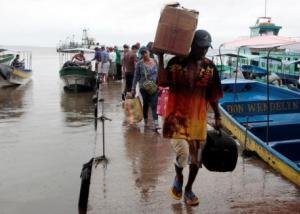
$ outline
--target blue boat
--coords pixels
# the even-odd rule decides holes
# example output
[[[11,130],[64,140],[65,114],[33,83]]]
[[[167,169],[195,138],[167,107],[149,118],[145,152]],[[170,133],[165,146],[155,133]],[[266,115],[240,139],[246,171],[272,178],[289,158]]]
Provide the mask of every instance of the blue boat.
[[[261,158],[284,176],[300,187],[300,97],[300,93],[295,92],[252,80],[230,79],[226,79],[222,81],[222,85],[224,92],[224,96],[220,101],[220,107],[223,120],[223,125],[234,134],[244,147],[247,150],[255,152]]]
[[[254,76],[251,78],[258,77],[262,77],[266,75],[267,75],[267,70],[258,66],[250,65],[242,65],[241,64],[240,69],[244,75],[246,77],[252,75],[250,76]]]

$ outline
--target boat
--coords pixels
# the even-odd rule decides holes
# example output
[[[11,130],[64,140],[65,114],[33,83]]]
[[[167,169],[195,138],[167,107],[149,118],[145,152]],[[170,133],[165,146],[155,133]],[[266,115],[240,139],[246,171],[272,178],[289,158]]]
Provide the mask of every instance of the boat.
[[[269,83],[271,54],[272,52],[282,48],[286,49],[288,48],[296,51],[300,51],[300,43],[296,41],[274,38],[274,35],[264,36],[235,40],[223,44],[224,47],[236,47],[239,55],[240,50],[246,48],[266,51],[266,82],[259,82],[255,80],[233,78],[229,79],[223,79],[222,84],[224,96],[220,101],[220,110],[223,117],[223,125],[239,140],[246,150],[254,152],[261,158],[284,176],[300,187],[300,93],[282,88],[274,86]],[[238,68],[239,57],[238,55],[236,67]]]
[[[17,85],[23,85],[30,81],[32,76],[32,72],[31,63],[32,56],[31,52],[27,51],[10,51],[17,53],[15,54],[16,55],[10,54],[6,54],[6,57],[2,58],[2,63],[0,63],[0,87],[10,86]],[[12,59],[13,58],[18,55],[21,56],[22,59],[18,64],[13,66],[11,63]],[[11,55],[13,55],[13,57],[12,58]]]
[[[248,79],[252,79],[261,78],[267,75],[266,69],[255,65],[254,66],[252,62],[261,60],[262,57],[246,54],[238,54],[231,52],[232,53],[228,53],[213,55],[212,57],[215,62],[216,60],[216,66],[218,70],[221,74],[221,79],[228,78],[233,78],[235,75],[234,71],[235,72],[236,70],[240,71],[243,75],[244,78]],[[237,66],[237,57],[239,60],[239,65],[237,69]],[[225,64],[222,63],[225,62]]]
[[[270,72],[276,73],[279,77],[285,81],[292,82],[296,82],[293,80],[298,80],[300,72],[300,63],[299,61],[300,57],[300,53],[291,51],[288,49],[282,48],[278,49],[270,54]],[[259,17],[256,22],[255,26],[250,27],[251,31],[251,37],[270,35],[274,36],[274,38],[281,39],[298,41],[295,38],[283,37],[278,36],[279,32],[282,27],[272,23],[271,17]],[[267,50],[258,50],[254,48],[249,50],[251,54],[260,56],[262,58],[266,56]],[[266,69],[266,57],[265,59],[256,63],[256,65]]]
[[[237,51],[239,51],[238,55],[241,56],[237,59],[235,56],[230,57],[226,57],[232,60],[222,60],[224,70],[221,72],[228,72],[229,67],[235,67],[238,59],[239,61],[240,66],[244,65],[255,66],[259,69],[266,69],[268,59],[269,63],[269,74],[274,73],[279,76],[282,80],[284,84],[289,85],[293,84],[296,88],[300,89],[299,79],[300,75],[300,52],[291,50],[288,48],[278,48],[270,53],[267,60],[267,49],[254,47],[249,48],[249,46],[242,47],[240,46],[239,50],[234,51],[232,54],[237,54]],[[245,38],[236,39],[235,42],[238,43],[241,41],[247,40],[252,41],[256,44],[280,43],[291,42],[298,42],[300,38],[296,38],[279,36],[279,32],[282,28],[282,26],[277,25],[272,22],[272,17],[267,17],[265,13],[265,16],[257,18],[255,25],[250,26],[250,36]],[[242,57],[243,55],[247,56],[246,59]],[[229,61],[232,64],[228,64]],[[219,69],[221,66],[219,63]]]
[[[60,76],[60,77],[63,81],[65,85],[64,87],[67,91],[68,90],[76,92],[89,91],[95,89],[96,79],[96,72],[92,71],[92,67],[90,63],[87,63],[83,65],[79,65],[75,63],[70,61],[71,57],[71,54],[78,53],[79,51],[83,51],[86,53],[93,53],[94,51],[92,50],[80,48],[76,48],[74,49],[67,49],[60,52],[60,60],[61,68],[59,72]]]
[[[258,66],[251,65],[247,65],[243,64],[245,65],[240,66],[240,69],[242,73],[243,73],[247,80],[248,78],[246,77],[253,78],[251,79],[258,77],[258,78],[263,77],[267,75],[267,70]],[[249,77],[252,75],[254,77]]]
[[[236,137],[246,150],[254,152],[272,167],[298,186],[300,186],[300,98],[300,94],[295,92],[270,85],[253,80],[241,79],[226,79],[221,81],[224,92],[224,96],[220,101],[220,109],[222,116],[223,125]],[[269,88],[269,95],[266,93]]]
[[[5,64],[9,65],[14,58],[15,58],[15,54],[10,53],[6,53],[7,51],[7,49],[2,49],[1,47],[0,52],[0,64]]]
[[[75,35],[73,34],[71,39],[69,36],[68,36],[65,41],[60,40],[58,45],[56,49],[58,53],[59,52],[63,52],[68,49],[84,48],[85,49],[94,49],[98,43],[95,42],[95,39],[88,36],[87,29],[83,29],[82,37],[82,41],[80,42],[76,42],[75,39]]]

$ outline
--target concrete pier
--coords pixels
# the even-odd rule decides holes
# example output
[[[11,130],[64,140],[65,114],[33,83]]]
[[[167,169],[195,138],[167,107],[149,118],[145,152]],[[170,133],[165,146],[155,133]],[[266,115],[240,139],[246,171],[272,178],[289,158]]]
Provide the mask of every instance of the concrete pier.
[[[121,90],[122,86],[120,82],[112,82],[102,85],[102,93],[104,100],[104,115],[113,121],[105,121],[105,154],[108,159],[108,164],[102,163],[93,166],[88,204],[88,214],[109,213],[224,213],[300,213],[300,189],[276,172],[260,159],[256,157],[244,157],[239,153],[237,166],[233,172],[220,173],[210,172],[203,167],[199,172],[193,188],[200,200],[200,205],[196,207],[187,207],[182,200],[176,201],[169,196],[169,190],[174,178],[174,154],[168,140],[162,138],[161,134],[153,132],[150,128],[145,128],[142,123],[131,127],[125,122],[124,114],[121,104]],[[103,153],[101,120],[98,122],[98,129],[97,142],[95,146],[95,156],[101,156]],[[187,176],[187,169],[184,169],[185,183]]]

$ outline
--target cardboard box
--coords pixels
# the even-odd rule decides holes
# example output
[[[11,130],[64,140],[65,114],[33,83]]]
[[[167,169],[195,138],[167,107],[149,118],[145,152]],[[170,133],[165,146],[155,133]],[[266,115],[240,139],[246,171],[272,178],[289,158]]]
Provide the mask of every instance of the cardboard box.
[[[165,53],[168,53],[176,55],[185,56],[189,54],[190,49],[196,28],[197,28],[198,18],[199,12],[185,9],[179,6],[179,3],[174,5],[167,5],[163,10],[160,17],[153,46],[153,49],[161,51]]]

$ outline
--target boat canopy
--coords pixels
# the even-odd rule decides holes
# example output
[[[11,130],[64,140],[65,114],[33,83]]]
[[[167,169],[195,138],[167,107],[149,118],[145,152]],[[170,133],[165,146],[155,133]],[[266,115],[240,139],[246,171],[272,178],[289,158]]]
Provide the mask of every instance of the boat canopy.
[[[81,51],[84,51],[86,53],[94,53],[95,51],[91,49],[83,48],[74,48],[72,49],[65,49],[60,51],[60,52],[65,53],[77,53]]]
[[[218,54],[213,56],[219,56],[217,57],[224,56],[233,57],[246,58],[251,60],[258,61],[261,59],[265,59],[269,58],[271,60],[281,62],[283,61],[280,58],[270,57],[258,55],[244,54],[239,54],[239,55],[235,53],[227,53],[223,54]]]
[[[294,52],[300,52],[300,41],[296,41],[298,42],[292,44],[284,45],[281,47],[283,48],[287,51]]]
[[[224,54],[219,54],[213,55],[218,57],[221,56],[236,57],[244,58],[248,58],[242,54],[239,55],[234,53],[226,53]]]
[[[264,36],[259,36],[243,39],[239,39],[227,42],[222,44],[223,47],[228,48],[240,48],[244,47],[253,48],[258,48],[265,49],[284,46],[299,43],[297,40],[289,37],[276,36],[272,35],[262,35]]]
[[[282,64],[288,65],[300,63],[300,58],[299,60],[289,61],[282,62],[284,63]]]
[[[221,57],[219,56],[223,57],[221,56],[233,57],[237,58],[237,57],[241,58],[254,59],[254,60],[259,58],[261,57],[257,55],[245,54],[229,53],[225,53],[223,54],[217,54],[212,56],[215,57]]]

